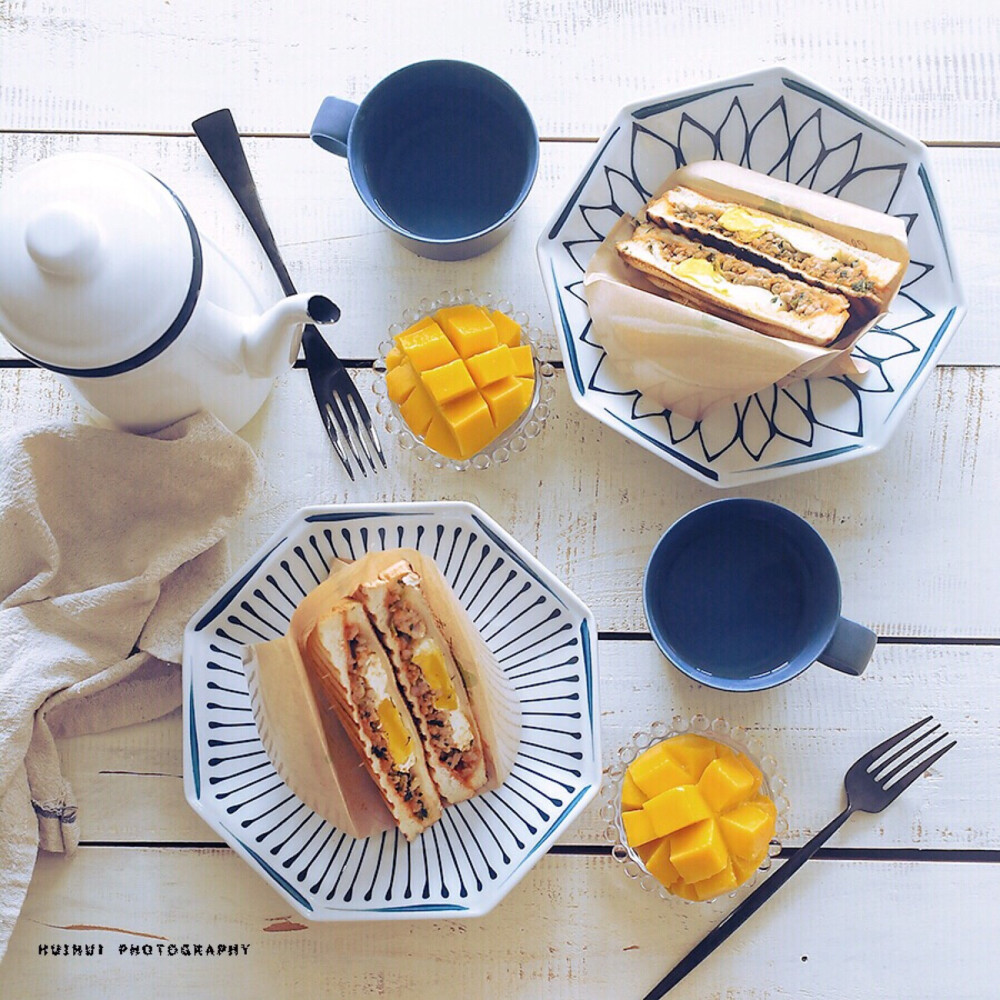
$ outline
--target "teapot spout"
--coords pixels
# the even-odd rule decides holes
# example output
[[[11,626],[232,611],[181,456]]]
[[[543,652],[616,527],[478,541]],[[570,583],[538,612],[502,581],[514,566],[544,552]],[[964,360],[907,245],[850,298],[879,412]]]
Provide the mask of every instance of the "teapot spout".
[[[340,317],[340,308],[327,297],[320,295],[297,294],[280,301],[260,316],[243,338],[242,359],[244,369],[250,376],[272,378],[293,365],[299,352],[304,324],[309,323],[323,324],[336,322]]]

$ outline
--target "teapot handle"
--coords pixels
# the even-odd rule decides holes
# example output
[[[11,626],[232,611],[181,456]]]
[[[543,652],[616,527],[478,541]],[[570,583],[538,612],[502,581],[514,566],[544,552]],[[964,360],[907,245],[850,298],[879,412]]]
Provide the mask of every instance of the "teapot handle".
[[[334,97],[327,97],[323,101],[315,117],[310,133],[312,140],[323,149],[342,157],[348,157],[348,137],[351,124],[358,109],[358,105],[348,101]]]

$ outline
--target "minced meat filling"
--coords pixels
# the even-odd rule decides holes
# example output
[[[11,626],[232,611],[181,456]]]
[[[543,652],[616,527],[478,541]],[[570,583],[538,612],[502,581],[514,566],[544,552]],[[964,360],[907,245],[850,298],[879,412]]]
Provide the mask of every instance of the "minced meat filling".
[[[358,710],[362,726],[371,743],[373,755],[384,763],[386,773],[393,787],[405,802],[412,803],[413,814],[421,819],[427,819],[428,812],[419,788],[415,784],[414,771],[398,768],[389,752],[388,741],[378,716],[378,696],[364,678],[365,663],[374,653],[357,634],[347,637],[352,653],[349,675],[351,697]]]
[[[703,245],[683,245],[651,236],[647,241],[652,254],[667,264],[676,264],[688,259],[704,259],[712,263],[716,270],[735,285],[763,288],[772,294],[772,302],[783,310],[805,318],[822,313],[840,313],[847,310],[848,304],[843,297],[749,263],[734,256]]]
[[[480,761],[480,751],[476,744],[464,749],[456,745],[456,740],[448,712],[437,707],[435,703],[435,691],[430,687],[419,667],[407,671],[410,681],[408,694],[419,706],[420,712],[416,717],[426,720],[428,741],[443,764],[458,775],[473,772]],[[421,617],[401,598],[391,604],[389,609],[390,619],[397,633],[402,661],[406,667],[410,667],[414,645],[427,636],[426,626]]]
[[[838,285],[861,295],[871,293],[875,287],[874,282],[870,279],[864,262],[856,258],[846,261],[839,258],[825,259],[800,251],[780,236],[772,232],[733,231],[721,226],[718,221],[719,213],[695,210],[675,205],[672,210],[677,219],[736,241],[760,253],[789,264],[819,280]]]

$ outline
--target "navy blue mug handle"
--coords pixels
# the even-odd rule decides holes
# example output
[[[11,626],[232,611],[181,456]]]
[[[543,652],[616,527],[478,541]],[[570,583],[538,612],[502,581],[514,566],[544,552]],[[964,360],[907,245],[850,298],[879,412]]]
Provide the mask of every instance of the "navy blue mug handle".
[[[872,631],[848,619],[841,617],[838,621],[834,634],[830,642],[818,658],[820,662],[839,671],[857,676],[863,673],[875,648],[877,637]]]
[[[347,157],[347,140],[350,127],[358,108],[354,103],[334,97],[327,97],[323,101],[316,115],[310,131],[311,139],[322,148],[341,157]]]

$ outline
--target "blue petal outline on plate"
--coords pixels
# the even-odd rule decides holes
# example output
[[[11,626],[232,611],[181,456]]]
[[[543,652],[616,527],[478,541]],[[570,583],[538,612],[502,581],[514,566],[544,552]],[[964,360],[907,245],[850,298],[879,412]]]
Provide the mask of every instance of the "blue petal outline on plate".
[[[886,419],[887,421],[905,397],[907,392],[916,381],[933,357],[934,349],[950,325],[956,312],[956,307],[952,307],[948,313],[922,357],[916,369],[892,407]]]
[[[868,377],[835,377],[855,398],[845,397],[846,409],[829,405],[838,398],[826,392],[804,407],[793,396],[773,395],[770,388],[730,408],[717,408],[685,434],[682,449],[671,448],[665,438],[675,443],[670,411],[640,413],[641,395],[633,401],[630,417],[613,412],[622,405],[609,403],[603,409],[635,436],[707,479],[720,483],[719,469],[734,477],[760,470],[802,466],[865,448],[852,444],[837,446],[835,434],[864,437],[872,423],[887,422],[899,403],[908,399],[961,308],[957,287],[940,292],[929,282],[930,305],[921,293],[923,279],[944,261],[955,281],[944,227],[919,143],[906,142],[861,113],[803,81],[769,71],[695,93],[650,104],[631,114],[632,133],[624,137],[616,126],[617,147],[606,141],[594,156],[582,180],[558,217],[560,232],[576,210],[586,229],[586,240],[573,235],[549,247],[548,273],[565,355],[580,399],[597,395],[622,397],[630,394],[594,380],[607,353],[589,337],[589,318],[571,321],[561,292],[581,279],[589,254],[599,245],[609,208],[619,211],[627,193],[620,186],[628,182],[642,204],[647,198],[636,142],[663,143],[662,156],[679,164],[707,155],[777,174],[795,173],[787,179],[849,198],[863,185],[871,206],[902,218],[920,259],[912,259],[898,301],[909,308],[883,319],[882,338],[863,338],[851,353],[873,369]],[[878,406],[865,424],[866,401],[895,396],[895,401]],[[734,468],[735,446],[753,464],[747,469]],[[839,123],[845,117],[863,128],[847,137]],[[934,219],[936,241],[919,222],[924,213]],[[924,331],[950,306],[948,317],[929,337]],[[577,353],[578,342],[597,350],[594,361]],[[688,138],[705,150],[696,157],[684,147]],[[919,187],[903,183],[909,171],[916,171]],[[731,100],[718,96],[728,90],[736,91]],[[784,135],[785,151],[773,148]],[[645,432],[638,428],[639,418],[647,422]],[[697,113],[703,99],[706,118]],[[767,164],[755,162],[763,151]]]
[[[552,268],[553,285],[557,300],[560,319],[565,335],[565,342],[569,356],[572,373],[579,392],[582,396],[585,390],[574,342],[574,336],[567,317],[553,263]]]
[[[754,84],[745,83],[736,84],[705,90],[692,94],[649,105],[631,114],[633,118],[640,120],[674,109],[728,90],[750,87]]]
[[[636,433],[659,449],[669,454],[677,460],[691,467],[707,478],[718,481],[719,475],[713,470],[700,464],[693,459],[670,447],[660,440],[637,429],[634,429]],[[614,419],[628,426],[628,421],[606,408],[605,412]]]
[[[872,120],[837,101],[829,95],[813,88],[793,78],[783,77],[781,82],[788,88],[826,105],[880,134],[901,146],[905,145],[902,141],[874,123]]]
[[[920,163],[917,171],[931,210],[948,265],[950,276],[954,276],[950,252],[938,206],[925,165]]]

